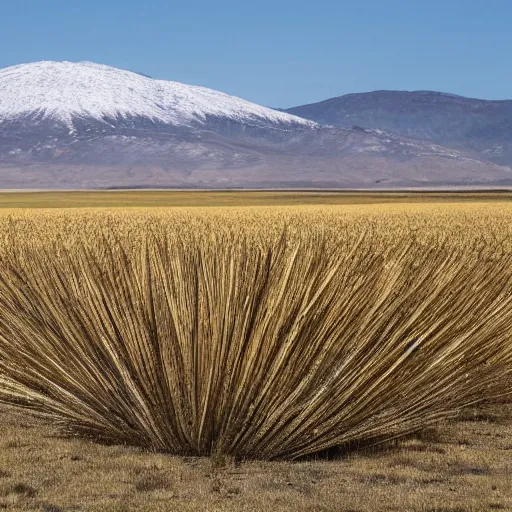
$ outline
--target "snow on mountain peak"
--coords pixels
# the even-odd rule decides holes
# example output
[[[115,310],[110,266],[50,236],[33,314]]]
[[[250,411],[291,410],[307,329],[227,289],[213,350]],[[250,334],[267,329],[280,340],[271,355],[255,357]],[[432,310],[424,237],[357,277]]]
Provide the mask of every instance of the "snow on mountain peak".
[[[152,79],[141,74],[90,62],[63,62],[43,61],[0,69],[0,118],[9,120],[37,114],[62,122],[72,130],[74,118],[93,118],[99,120],[133,117],[142,117],[167,124],[188,126],[195,123],[204,123],[209,116],[218,116],[245,123],[265,126],[270,124],[282,126],[285,130],[287,125],[300,125],[314,127],[315,123],[206,88],[168,81]]]

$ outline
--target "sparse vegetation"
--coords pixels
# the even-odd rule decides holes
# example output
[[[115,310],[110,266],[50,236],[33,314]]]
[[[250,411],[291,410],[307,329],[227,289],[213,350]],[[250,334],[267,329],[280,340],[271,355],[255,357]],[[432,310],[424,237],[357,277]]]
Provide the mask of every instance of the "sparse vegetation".
[[[468,416],[493,416],[493,421],[471,420],[443,422],[438,427],[396,442],[339,454],[331,453],[313,459],[292,462],[230,461],[219,467],[206,458],[171,456],[124,446],[107,446],[78,438],[66,439],[56,435],[52,423],[33,419],[22,410],[0,405],[0,468],[9,468],[8,474],[0,479],[0,510],[19,512],[31,510],[58,511],[116,512],[125,511],[164,512],[175,510],[187,512],[208,510],[261,512],[310,511],[333,512],[348,511],[367,512],[382,511],[424,512],[438,510],[462,510],[466,512],[480,512],[486,510],[510,510],[512,506],[512,483],[510,476],[512,457],[512,406],[505,404],[491,404],[468,410]],[[38,491],[32,496],[13,493],[13,486],[23,483]],[[10,449],[6,445],[21,435],[25,441],[24,446]]]
[[[495,204],[317,207],[99,211],[3,212],[1,221],[0,282],[0,396],[3,401],[25,406],[48,417],[65,432],[172,453],[266,459],[297,458],[339,445],[383,441],[403,436],[458,414],[468,405],[509,394],[512,363],[512,209],[508,203]]]
[[[71,191],[67,192],[53,191],[28,191],[18,192],[0,191],[0,208],[71,208],[166,207],[242,206],[329,205],[419,203],[454,203],[489,202],[493,203],[512,200],[511,191],[492,191],[412,192],[375,192],[318,190],[314,191],[297,190],[283,191],[256,190],[250,191],[170,190],[120,190],[114,191],[98,190],[96,191]]]

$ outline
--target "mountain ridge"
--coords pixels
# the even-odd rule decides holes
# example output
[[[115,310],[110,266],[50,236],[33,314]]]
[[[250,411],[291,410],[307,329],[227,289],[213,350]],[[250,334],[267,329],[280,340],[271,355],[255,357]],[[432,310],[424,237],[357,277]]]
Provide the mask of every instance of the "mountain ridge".
[[[388,91],[382,90],[364,93],[354,93],[284,110],[283,111],[325,124],[342,128],[355,125],[370,129],[379,129],[396,135],[429,141],[459,150],[473,152],[474,156],[485,161],[508,166],[512,165],[512,100],[490,100],[470,98],[452,94],[433,91]]]
[[[327,126],[206,88],[153,79],[140,74],[98,64],[43,61],[39,63],[24,64],[0,70],[0,188],[100,188],[133,187],[221,188],[238,187],[294,188],[314,187],[335,188],[437,186],[441,184],[459,186],[491,186],[512,183],[512,169],[481,159],[477,151],[442,146],[438,143],[406,137],[376,129]]]
[[[114,119],[130,115],[178,126],[204,122],[206,117],[219,115],[256,122],[269,121],[285,125],[294,123],[305,126],[314,126],[312,122],[283,113],[207,88],[168,81],[153,79],[140,73],[122,70],[86,61],[77,63],[67,62],[43,61],[13,66],[0,70],[0,118],[11,119],[36,113],[63,123],[72,128],[74,118],[87,116],[97,120]]]

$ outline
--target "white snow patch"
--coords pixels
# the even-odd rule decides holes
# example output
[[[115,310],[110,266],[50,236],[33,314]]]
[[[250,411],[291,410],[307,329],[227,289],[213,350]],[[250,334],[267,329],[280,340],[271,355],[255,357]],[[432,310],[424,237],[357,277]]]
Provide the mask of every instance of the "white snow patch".
[[[63,123],[69,128],[71,134],[74,130],[73,120],[80,117],[91,118],[102,121],[108,118],[144,117],[154,121],[175,125],[189,125],[195,122],[203,123],[208,116],[218,116],[245,123],[250,122],[259,126],[275,125],[284,130],[293,125],[302,125],[306,127],[315,127],[316,123],[288,114],[270,109],[211,89],[168,81],[156,80],[131,72],[89,62],[62,62],[44,61],[8,67],[0,70],[0,119],[12,120],[26,115],[39,114]]]

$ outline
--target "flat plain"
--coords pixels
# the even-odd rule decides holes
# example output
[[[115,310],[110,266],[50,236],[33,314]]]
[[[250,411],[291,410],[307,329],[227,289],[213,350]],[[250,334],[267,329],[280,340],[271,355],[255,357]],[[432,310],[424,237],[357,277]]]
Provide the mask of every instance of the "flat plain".
[[[309,454],[315,442],[303,444],[300,435],[310,435],[302,424],[289,432],[280,425],[284,437],[263,458],[287,453],[299,456],[293,461],[249,460],[273,444],[264,440],[255,442],[251,457],[238,457],[235,444],[230,453],[201,458],[192,453],[174,455],[158,452],[158,443],[146,448],[123,443],[97,442],[58,428],[67,412],[56,421],[55,410],[41,399],[40,407],[51,413],[46,419],[33,417],[28,411],[6,405],[0,405],[0,509],[62,511],[197,510],[396,511],[451,511],[512,510],[512,412],[510,398],[510,307],[506,307],[512,270],[508,264],[512,249],[512,195],[506,192],[397,194],[285,192],[157,192],[0,193],[0,254],[4,279],[9,270],[24,270],[27,285],[34,282],[46,299],[60,293],[60,285],[44,296],[44,278],[30,260],[46,264],[51,260],[40,255],[74,254],[78,247],[93,249],[109,240],[123,240],[128,251],[138,251],[149,233],[197,245],[205,256],[222,264],[224,254],[238,254],[241,239],[258,248],[277,250],[286,231],[286,248],[300,243],[335,262],[346,254],[352,269],[344,277],[347,290],[365,279],[362,268],[379,276],[363,290],[370,304],[355,304],[350,324],[361,340],[337,333],[346,350],[361,343],[368,348],[379,339],[383,366],[367,364],[362,375],[338,381],[359,393],[377,379],[380,388],[369,392],[362,412],[329,411],[328,402],[318,402],[318,408],[329,412],[317,417],[305,387],[305,402],[286,403],[290,381],[277,381],[272,397],[283,401],[284,415],[289,408],[303,411],[305,424],[314,420],[316,432],[330,422],[345,421],[347,431],[332,437],[329,450]],[[2,292],[3,315],[11,307],[13,318],[2,319],[0,350],[8,364],[27,354],[10,350],[7,333],[20,323],[12,302],[13,292]],[[357,426],[378,416],[374,427],[384,434],[397,428],[398,438],[375,445],[371,436],[368,442]],[[294,348],[324,343],[315,315]],[[397,357],[404,366],[395,379],[383,379],[384,367]],[[444,361],[448,350],[450,365],[432,371],[421,358],[434,355]],[[393,309],[394,291],[407,295],[409,289],[415,291],[401,304],[408,312]],[[316,283],[322,275],[322,259],[308,262]],[[450,328],[472,348],[464,351],[450,339]],[[28,330],[17,342],[30,348],[36,332]],[[26,382],[19,371],[16,378],[25,386],[36,386],[29,373]],[[216,437],[197,437],[197,446],[208,446]],[[425,356],[416,350],[419,335],[425,344]],[[332,444],[337,438],[352,441],[338,449]],[[203,396],[205,412],[211,409],[210,394]],[[478,348],[479,340],[494,348],[488,353]],[[371,300],[382,305],[381,314],[375,315]],[[413,410],[409,423],[400,421],[400,410],[406,416]],[[293,284],[289,301],[302,290]],[[405,346],[398,356],[387,347]],[[336,319],[326,318],[327,325],[335,331]],[[426,292],[424,286],[438,287],[434,296]],[[337,307],[332,292],[325,303]],[[210,335],[223,337],[212,323]],[[394,324],[401,335],[385,330]],[[422,378],[414,376],[416,366],[422,369]],[[483,363],[465,360],[472,354]],[[334,347],[331,354],[346,358]],[[198,313],[201,325],[210,324]],[[346,411],[351,411],[352,401],[347,401]],[[431,312],[424,304],[433,303]]]
[[[512,192],[507,190],[495,191],[405,192],[315,191],[265,191],[261,190],[247,191],[170,190],[152,190],[148,191],[134,190],[108,191],[0,191],[0,208],[57,208],[104,207],[108,208],[131,207],[167,207],[186,206],[190,207],[213,206],[260,206],[311,205],[319,204],[332,205],[357,204],[435,203],[488,202],[512,201]]]

